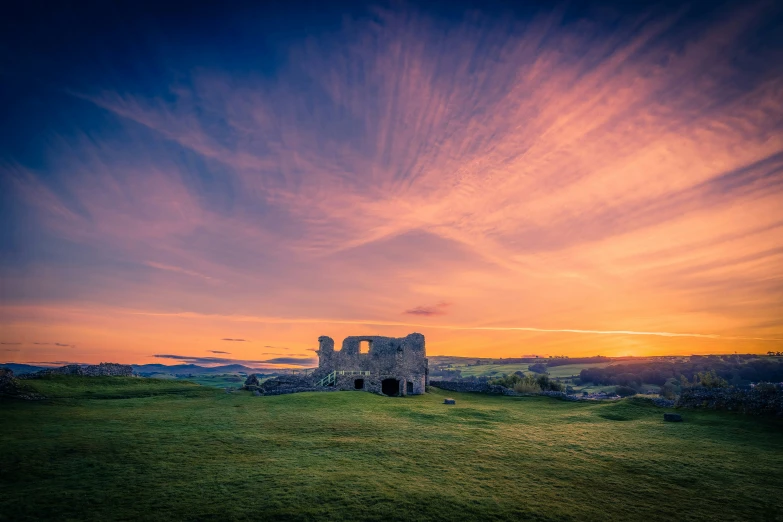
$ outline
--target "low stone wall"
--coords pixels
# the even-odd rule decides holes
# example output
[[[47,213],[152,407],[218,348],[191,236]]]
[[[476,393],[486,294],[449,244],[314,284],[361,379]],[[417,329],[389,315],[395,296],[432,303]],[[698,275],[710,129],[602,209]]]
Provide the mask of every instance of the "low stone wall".
[[[468,392],[521,397],[522,396],[546,396],[571,401],[594,400],[575,395],[569,395],[564,392],[554,391],[544,391],[529,393],[523,393],[498,385],[491,385],[486,382],[466,381],[431,381],[430,385],[444,390],[458,392]]]
[[[675,406],[676,402],[675,400],[671,400],[662,397],[658,398],[649,399],[653,404],[659,407],[666,408],[671,408]]]
[[[410,382],[413,391],[408,391],[407,382],[395,376],[353,374],[349,375],[337,375],[334,383],[327,386],[316,386],[317,378],[313,376],[281,376],[261,382],[254,373],[246,378],[244,389],[266,395],[277,395],[289,393],[312,391],[361,391],[383,395],[383,382],[385,378],[397,380],[399,385],[397,396],[404,396],[414,394],[418,394],[417,391],[424,392],[423,384]]]
[[[783,386],[765,385],[750,389],[730,388],[719,388],[715,389],[701,388],[692,388],[683,390],[681,395],[676,402],[676,408],[699,408],[717,410],[737,411],[742,413],[756,415],[774,415],[783,416]]]
[[[32,379],[41,378],[49,376],[62,375],[89,376],[105,376],[128,377],[134,376],[132,366],[113,363],[101,363],[97,365],[82,366],[74,364],[61,367],[43,370],[36,372],[19,376],[20,379]]]
[[[502,386],[496,385],[491,385],[486,382],[476,381],[430,381],[430,386],[449,391],[460,392],[467,392],[482,393],[502,395],[506,392],[512,391],[510,392],[517,393]]]

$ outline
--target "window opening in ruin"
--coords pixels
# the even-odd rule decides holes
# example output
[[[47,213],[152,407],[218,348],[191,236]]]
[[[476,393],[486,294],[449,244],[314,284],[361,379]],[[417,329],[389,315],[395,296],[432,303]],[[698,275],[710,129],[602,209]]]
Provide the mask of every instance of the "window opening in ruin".
[[[359,344],[359,352],[360,354],[364,354],[369,353],[372,345],[372,341],[368,340],[364,340],[366,341],[360,341]]]
[[[382,392],[384,395],[391,396],[395,397],[399,395],[400,387],[400,381],[396,379],[384,379],[382,382]]]
[[[411,382],[407,382],[407,386],[406,391],[407,393],[412,394],[413,392],[413,383]]]
[[[356,379],[354,383],[355,389],[360,390],[364,388],[364,379]]]

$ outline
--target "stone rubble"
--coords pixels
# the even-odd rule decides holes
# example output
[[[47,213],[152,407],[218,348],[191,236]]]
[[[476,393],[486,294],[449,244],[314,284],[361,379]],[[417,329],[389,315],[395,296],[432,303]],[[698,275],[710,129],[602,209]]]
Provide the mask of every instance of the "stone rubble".
[[[105,376],[128,377],[134,376],[132,366],[113,363],[101,363],[98,365],[91,365],[83,366],[75,364],[67,365],[57,368],[47,369],[32,373],[18,376],[21,379],[33,379],[58,375],[89,376]]]

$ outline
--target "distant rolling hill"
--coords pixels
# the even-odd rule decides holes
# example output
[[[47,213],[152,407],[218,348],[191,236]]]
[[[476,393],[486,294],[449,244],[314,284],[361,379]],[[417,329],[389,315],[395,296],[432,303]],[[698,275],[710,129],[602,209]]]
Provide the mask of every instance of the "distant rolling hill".
[[[205,367],[193,364],[168,365],[158,364],[145,364],[143,365],[132,365],[134,372],[139,375],[146,376],[157,374],[166,374],[179,376],[186,375],[210,375],[263,373],[268,375],[276,372],[274,370],[264,369],[257,369],[238,364],[234,364],[211,367]],[[31,373],[50,368],[52,366],[39,366],[17,363],[0,363],[0,367],[11,369],[15,375],[21,375]]]
[[[29,373],[33,373],[47,368],[47,367],[16,363],[0,363],[0,367],[5,368],[12,370],[15,375],[20,375]]]
[[[212,375],[242,373],[244,374],[259,373],[273,373],[269,370],[256,369],[238,364],[225,365],[212,367],[205,367],[193,364],[168,365],[158,364],[146,364],[144,365],[132,365],[134,372],[140,375],[156,374],[189,375]]]

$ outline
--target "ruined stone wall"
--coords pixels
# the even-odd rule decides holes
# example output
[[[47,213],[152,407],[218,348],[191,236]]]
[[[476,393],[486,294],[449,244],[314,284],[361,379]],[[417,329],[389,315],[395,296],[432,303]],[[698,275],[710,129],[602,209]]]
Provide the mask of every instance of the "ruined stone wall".
[[[341,389],[354,389],[355,378],[365,378],[366,391],[381,391],[381,382],[385,379],[392,378],[400,381],[400,395],[425,393],[428,377],[428,373],[424,335],[416,333],[400,338],[377,336],[353,336],[345,338],[340,351],[335,351],[333,339],[325,336],[319,337],[319,368],[312,374],[316,381],[334,371],[363,371],[370,372],[370,376],[340,376],[334,387]],[[368,353],[360,353],[360,344],[365,341],[370,344]]]
[[[783,416],[783,386],[765,385],[750,389],[726,388],[711,389],[705,388],[694,388],[684,389],[676,403],[677,408],[699,408],[719,410],[737,411],[743,413],[757,415],[774,415]]]
[[[486,382],[476,381],[431,381],[430,385],[444,390],[458,392],[472,392],[477,393],[502,394],[505,387],[497,385],[491,385]]]
[[[101,363],[97,365],[82,366],[74,364],[61,367],[43,370],[36,372],[19,376],[18,378],[25,379],[32,379],[57,375],[94,376],[107,376],[128,377],[133,376],[133,371],[132,366],[113,363]]]
[[[517,392],[511,389],[498,385],[493,385],[486,382],[476,381],[432,381],[430,385],[434,387],[448,391],[475,393],[481,393],[497,395],[514,396],[520,397],[524,396],[539,395],[547,396],[572,401],[576,401],[583,400],[583,398],[575,395],[569,395],[564,392],[552,391],[543,391],[528,393]]]
[[[315,386],[315,382],[311,377],[287,376],[280,376],[260,383],[255,374],[248,377],[243,388],[250,391],[257,391],[264,396],[315,391],[361,391],[382,394],[382,378],[370,375],[337,375],[334,385],[326,386]],[[397,395],[407,395],[407,383],[401,382],[397,391]],[[417,390],[415,388],[412,394],[416,394]]]

